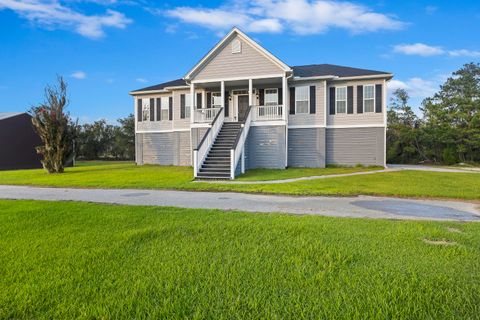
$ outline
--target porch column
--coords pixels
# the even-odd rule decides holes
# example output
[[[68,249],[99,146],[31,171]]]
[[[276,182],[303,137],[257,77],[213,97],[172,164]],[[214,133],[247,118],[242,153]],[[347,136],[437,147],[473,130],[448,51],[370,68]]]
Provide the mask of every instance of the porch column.
[[[282,99],[283,103],[282,110],[282,117],[285,122],[287,119],[287,106],[288,100],[287,95],[289,88],[288,90],[288,85],[286,76],[283,76],[282,81]]]
[[[191,114],[190,115],[190,122],[193,123],[194,123],[194,119],[195,103],[195,92],[194,83],[191,83],[190,86],[190,100],[191,98],[190,106],[191,104],[190,110]]]
[[[221,106],[224,110],[223,111],[225,116],[225,113],[225,85],[224,81],[221,81],[220,89],[221,91]]]
[[[251,79],[249,79],[249,106],[252,106],[253,104],[253,80]]]

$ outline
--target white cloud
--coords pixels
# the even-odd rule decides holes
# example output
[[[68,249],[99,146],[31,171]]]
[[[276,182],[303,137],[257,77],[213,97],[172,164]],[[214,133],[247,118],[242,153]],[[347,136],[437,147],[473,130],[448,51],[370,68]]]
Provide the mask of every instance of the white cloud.
[[[441,82],[440,76],[430,80],[426,80],[418,77],[414,77],[404,81],[394,79],[388,82],[388,90],[389,94],[393,93],[396,89],[402,89],[406,90],[409,94],[411,98],[423,100],[425,98],[433,96],[438,90]]]
[[[425,7],[425,12],[429,15],[431,15],[437,12],[438,8],[438,7],[431,5],[429,5]]]
[[[33,23],[48,29],[73,29],[73,31],[83,36],[94,39],[103,37],[105,34],[104,28],[108,27],[124,29],[132,21],[122,13],[113,10],[107,9],[106,14],[102,15],[87,15],[74,10],[64,5],[57,0],[0,0],[0,10],[5,9],[9,9],[14,11],[22,17]]]
[[[77,71],[75,72],[70,75],[72,78],[79,79],[85,79],[87,76],[85,72],[81,71]]]
[[[168,16],[175,18],[183,22],[197,25],[217,31],[224,31],[236,25],[247,32],[268,33],[276,33],[287,30],[301,35],[323,33],[332,28],[345,29],[353,33],[368,32],[382,30],[394,30],[403,28],[405,24],[394,17],[373,11],[368,7],[351,3],[331,0],[258,0],[250,2],[242,2],[238,1],[214,8],[190,7],[179,7],[162,12]],[[162,11],[156,10],[157,14]]]
[[[448,52],[449,55],[453,57],[480,57],[480,51],[474,51],[465,49],[461,49],[459,50],[452,50]]]
[[[407,44],[395,45],[394,48],[394,52],[409,55],[429,56],[440,55],[444,54],[445,52],[441,47],[431,46],[421,43],[416,43],[414,44]]]
[[[147,79],[143,78],[137,78],[136,81],[141,83],[145,83],[149,82]]]

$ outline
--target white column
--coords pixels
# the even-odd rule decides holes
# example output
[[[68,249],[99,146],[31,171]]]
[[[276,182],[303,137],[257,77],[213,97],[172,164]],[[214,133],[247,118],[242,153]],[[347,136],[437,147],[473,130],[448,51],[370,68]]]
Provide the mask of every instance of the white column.
[[[221,87],[220,85],[221,95],[221,107],[224,108],[225,108],[225,86],[224,81],[221,81]],[[224,111],[223,110],[225,116],[225,109]]]
[[[190,91],[191,105],[191,109],[190,122],[193,123],[194,123],[194,119],[195,103],[195,92],[194,83],[191,83],[190,86]]]
[[[253,80],[251,79],[249,79],[249,106],[252,106],[253,104]]]
[[[287,121],[287,115],[289,111],[287,108],[288,100],[287,102],[288,97],[288,93],[287,91],[289,90],[286,76],[283,76],[282,81],[282,99],[283,103],[282,112],[283,110],[282,116],[284,121]]]

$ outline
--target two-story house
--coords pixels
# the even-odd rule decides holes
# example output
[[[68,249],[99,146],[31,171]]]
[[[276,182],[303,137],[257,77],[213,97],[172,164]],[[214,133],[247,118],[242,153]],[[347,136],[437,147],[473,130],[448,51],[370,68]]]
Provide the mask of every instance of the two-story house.
[[[197,63],[183,78],[130,92],[135,102],[136,164],[151,164],[192,166],[196,178],[234,179],[236,175],[252,168],[323,167],[329,164],[356,165],[356,164],[385,166],[386,108],[386,82],[393,77],[391,73],[324,64],[297,66],[288,66],[237,28],[233,28],[220,42]]]

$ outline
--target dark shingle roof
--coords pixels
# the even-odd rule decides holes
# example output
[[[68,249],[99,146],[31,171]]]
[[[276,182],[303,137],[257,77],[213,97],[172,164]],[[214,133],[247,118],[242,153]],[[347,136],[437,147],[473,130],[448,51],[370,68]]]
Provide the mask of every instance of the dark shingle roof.
[[[150,91],[161,90],[165,88],[166,87],[178,86],[182,86],[186,85],[186,82],[182,79],[177,79],[172,81],[166,82],[152,86],[147,87],[139,89],[132,91],[134,94],[135,92]]]
[[[308,77],[327,76],[350,77],[359,76],[380,75],[389,74],[389,72],[378,71],[363,69],[342,66],[327,64],[315,64],[311,65],[294,66],[292,67],[293,71],[295,77]],[[183,86],[187,85],[184,79],[177,79],[175,80],[139,89],[132,91],[132,93],[147,91],[152,91],[161,90],[167,87]]]
[[[294,66],[292,67],[293,71],[295,77],[306,77],[327,76],[331,75],[332,76],[345,77],[364,76],[371,75],[388,74],[389,72],[378,71],[370,70],[348,67],[341,66],[328,64],[315,64],[311,65]]]

